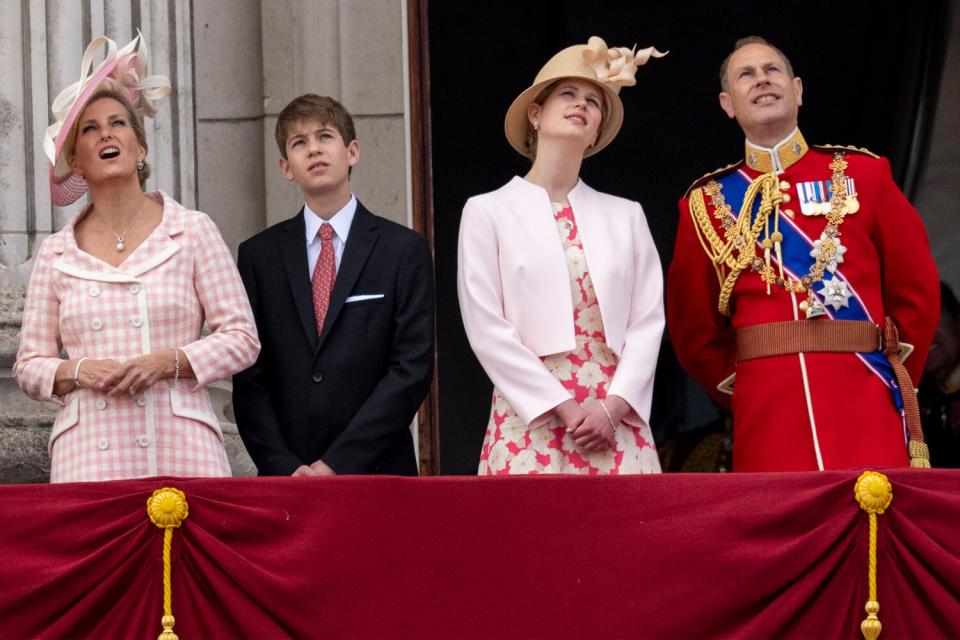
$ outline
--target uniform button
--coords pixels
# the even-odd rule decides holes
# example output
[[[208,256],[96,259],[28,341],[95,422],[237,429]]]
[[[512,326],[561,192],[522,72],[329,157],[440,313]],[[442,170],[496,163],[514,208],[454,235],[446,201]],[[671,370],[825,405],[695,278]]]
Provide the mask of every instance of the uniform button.
[[[95,284],[90,286],[88,291],[90,296],[93,297],[97,297],[100,295],[101,291],[99,287],[99,286],[95,285]]]
[[[322,374],[319,372],[314,372],[312,376],[312,380],[316,383],[318,383],[322,382],[323,378]]]
[[[791,186],[790,183],[784,180],[780,182],[780,189],[783,191],[789,190]]]
[[[793,210],[789,209],[784,209],[783,212],[788,218],[793,219],[795,218],[795,214]]]
[[[107,438],[100,438],[98,441],[97,445],[100,450],[104,450],[108,449],[109,445],[109,442]]]
[[[136,404],[141,407],[144,407],[147,403],[146,399],[142,395],[136,398]]]
[[[96,408],[99,410],[103,410],[107,407],[107,403],[106,399],[102,398],[98,398],[95,403]]]
[[[128,290],[130,294],[137,295],[142,289],[141,285],[137,283],[136,283],[129,285]]]
[[[94,318],[90,324],[91,328],[95,331],[100,331],[103,327],[102,321],[98,318]]]
[[[135,328],[140,328],[143,324],[143,319],[139,316],[132,316],[130,319],[130,324]]]
[[[142,447],[148,447],[151,443],[151,439],[146,435],[141,435],[137,437],[137,444]]]
[[[792,199],[789,193],[784,193],[782,197],[782,201],[785,203],[789,203]]]

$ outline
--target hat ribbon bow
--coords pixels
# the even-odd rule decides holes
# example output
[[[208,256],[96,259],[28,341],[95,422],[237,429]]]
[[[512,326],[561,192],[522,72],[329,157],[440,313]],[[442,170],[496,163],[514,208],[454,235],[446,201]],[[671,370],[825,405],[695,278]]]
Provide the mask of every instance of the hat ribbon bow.
[[[115,64],[115,68],[108,73],[104,80],[111,81],[112,88],[124,93],[141,116],[153,117],[157,113],[151,102],[167,96],[171,90],[170,80],[164,75],[147,76],[149,56],[147,47],[138,29],[138,35],[129,44],[118,50],[116,43],[106,36],[98,36],[88,46],[82,58],[80,79],[63,90],[55,98],[51,107],[55,122],[48,127],[44,139],[44,151],[52,163],[56,163],[56,141],[65,120],[84,90],[104,68]],[[106,47],[105,60],[92,69],[95,56],[102,47]]]
[[[595,71],[598,81],[617,86],[634,86],[636,82],[635,74],[638,66],[646,64],[651,57],[658,58],[668,55],[669,51],[661,52],[653,47],[637,50],[635,44],[633,49],[622,47],[609,48],[603,39],[597,36],[593,36],[588,39],[587,47],[582,53],[584,61]]]

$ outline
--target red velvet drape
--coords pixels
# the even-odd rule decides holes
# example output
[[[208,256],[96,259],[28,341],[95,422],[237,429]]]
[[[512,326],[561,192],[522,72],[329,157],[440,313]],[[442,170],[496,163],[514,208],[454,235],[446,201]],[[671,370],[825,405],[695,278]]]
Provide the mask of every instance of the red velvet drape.
[[[847,472],[626,477],[418,478],[151,479],[94,484],[0,486],[0,637],[157,637],[162,611],[162,532],[147,520],[145,505],[154,488],[173,485],[186,493],[191,515],[173,537],[173,609],[179,638],[274,637],[534,637],[555,638],[644,637],[857,638],[867,595],[867,517],[854,502],[855,471]],[[960,636],[960,472],[941,470],[889,470],[894,496],[890,509],[879,518],[878,570],[881,639]]]

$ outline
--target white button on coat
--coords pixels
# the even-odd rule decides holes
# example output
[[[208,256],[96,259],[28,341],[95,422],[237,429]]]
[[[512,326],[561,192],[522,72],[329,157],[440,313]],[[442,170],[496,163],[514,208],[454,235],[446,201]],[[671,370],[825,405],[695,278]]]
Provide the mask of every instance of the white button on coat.
[[[98,441],[97,445],[100,450],[104,450],[108,449],[109,445],[109,442],[107,438],[100,438]]]
[[[144,407],[147,403],[146,399],[142,396],[140,396],[136,398],[136,404],[141,407]]]
[[[142,447],[148,447],[151,443],[151,439],[146,435],[141,435],[137,437],[137,444]]]
[[[107,406],[107,402],[105,398],[98,398],[95,403],[96,408],[99,410],[104,410]]]
[[[141,285],[139,283],[135,283],[130,285],[129,285],[128,289],[129,293],[133,295],[137,295],[142,289]]]
[[[132,316],[130,319],[130,324],[135,328],[140,328],[143,324],[143,319],[139,316]]]
[[[89,292],[90,297],[97,297],[100,295],[101,291],[98,285],[94,284],[89,287],[88,293]]]
[[[103,327],[102,321],[98,318],[94,318],[91,322],[90,327],[95,331],[100,331]]]

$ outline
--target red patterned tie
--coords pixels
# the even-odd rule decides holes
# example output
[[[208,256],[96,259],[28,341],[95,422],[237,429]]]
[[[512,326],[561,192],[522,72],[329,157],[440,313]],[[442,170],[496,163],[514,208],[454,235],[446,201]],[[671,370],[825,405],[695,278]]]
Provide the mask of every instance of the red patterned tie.
[[[320,254],[313,273],[311,284],[317,331],[318,337],[321,333],[329,304],[331,292],[336,278],[336,265],[334,249],[332,240],[334,231],[330,223],[323,223],[318,232],[321,242]]]

